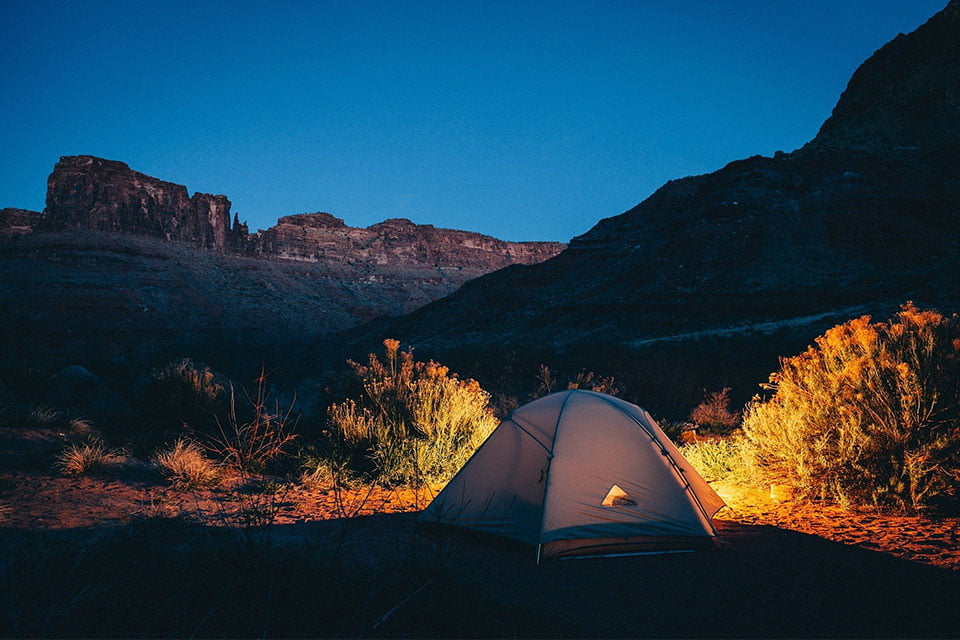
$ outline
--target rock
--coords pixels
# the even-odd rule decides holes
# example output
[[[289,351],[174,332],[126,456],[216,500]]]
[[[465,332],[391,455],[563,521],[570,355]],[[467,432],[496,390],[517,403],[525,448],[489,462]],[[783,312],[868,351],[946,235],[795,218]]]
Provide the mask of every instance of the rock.
[[[14,208],[5,208],[0,210],[0,239],[14,237],[29,233],[39,224],[41,213],[29,210]]]
[[[236,238],[230,225],[230,202],[226,196],[197,193],[191,199],[184,186],[160,180],[132,170],[124,163],[88,156],[66,156],[60,158],[49,178],[46,205],[39,229],[51,231],[79,228],[142,235],[190,243],[206,248],[224,250],[237,249],[246,238]]]
[[[132,414],[132,407],[111,389],[97,376],[79,365],[71,365],[60,370],[52,378],[47,394],[46,401],[53,406],[77,416],[92,419],[98,426],[114,424],[119,421],[129,419]]]

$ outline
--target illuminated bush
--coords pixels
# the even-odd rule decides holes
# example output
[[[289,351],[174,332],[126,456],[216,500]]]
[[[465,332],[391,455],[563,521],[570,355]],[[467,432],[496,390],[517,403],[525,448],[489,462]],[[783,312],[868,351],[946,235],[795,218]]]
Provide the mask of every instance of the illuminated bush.
[[[742,439],[738,438],[718,438],[687,444],[680,445],[680,450],[685,460],[690,463],[699,474],[709,482],[726,480],[738,483],[746,483],[751,480],[748,465],[743,458]]]
[[[202,447],[196,443],[180,437],[171,447],[157,452],[154,457],[155,464],[174,486],[187,489],[214,486],[217,482],[217,469],[214,463],[205,456]]]
[[[55,467],[63,474],[69,476],[77,476],[100,472],[119,467],[127,463],[128,459],[124,451],[108,448],[100,439],[91,440],[72,444],[63,449],[57,457]]]
[[[328,415],[336,445],[350,455],[355,467],[369,466],[366,471],[389,483],[405,483],[440,482],[449,479],[466,461],[497,424],[487,405],[490,397],[475,380],[461,380],[446,367],[434,362],[415,362],[411,351],[399,351],[399,341],[384,340],[386,358],[381,362],[375,354],[370,354],[368,364],[349,363],[362,388],[358,396],[330,406]]]
[[[760,472],[769,479],[791,483],[807,495],[832,497],[844,504],[876,504],[917,509],[933,506],[957,505],[960,480],[960,423],[958,417],[960,374],[960,324],[956,316],[947,318],[934,311],[921,311],[908,302],[892,322],[872,324],[868,315],[830,329],[802,354],[782,360],[780,371],[772,375],[768,387],[775,392],[767,401],[754,400],[745,413],[743,427],[747,452]]]

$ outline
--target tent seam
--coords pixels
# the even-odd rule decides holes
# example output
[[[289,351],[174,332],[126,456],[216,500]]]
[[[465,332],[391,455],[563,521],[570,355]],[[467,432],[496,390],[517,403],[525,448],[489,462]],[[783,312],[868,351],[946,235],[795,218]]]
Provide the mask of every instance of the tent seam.
[[[545,519],[546,508],[546,504],[550,482],[552,462],[560,425],[566,406],[577,390],[567,390],[567,396],[564,400],[558,413],[550,450],[548,452],[548,462],[545,476],[543,496],[541,500],[540,511],[540,524],[538,528],[538,550],[537,555],[539,560],[539,550],[543,543],[542,538]]]

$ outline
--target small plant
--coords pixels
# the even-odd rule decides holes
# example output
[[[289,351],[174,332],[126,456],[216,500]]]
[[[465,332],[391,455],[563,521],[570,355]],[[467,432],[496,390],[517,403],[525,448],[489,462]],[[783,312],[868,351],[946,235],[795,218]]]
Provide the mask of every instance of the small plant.
[[[245,417],[237,412],[235,389],[230,385],[229,409],[225,424],[217,417],[218,435],[208,440],[206,447],[226,464],[242,473],[263,471],[267,464],[284,456],[288,447],[297,437],[291,432],[296,422],[292,415],[295,398],[286,410],[281,410],[278,400],[271,409],[266,372],[262,370],[256,381],[257,386],[255,396],[243,391],[250,407],[250,414]]]
[[[193,441],[180,438],[168,449],[157,453],[154,457],[154,462],[165,476],[176,486],[182,488],[200,488],[214,486],[218,481],[218,471],[214,463],[204,455],[203,449]]]
[[[748,465],[744,460],[742,447],[738,438],[714,438],[680,446],[680,450],[685,459],[689,462],[706,481],[711,482],[723,480],[728,480],[740,484],[749,482],[751,478]]]
[[[332,486],[334,481],[334,475],[333,462],[314,445],[310,445],[301,449],[297,455],[300,472],[299,482],[309,488],[323,486]]]
[[[102,471],[122,465],[128,461],[125,453],[119,450],[109,449],[102,441],[94,439],[89,441],[69,445],[58,455],[55,465],[58,470],[65,475],[76,476]]]
[[[191,359],[185,358],[168,364],[152,372],[149,383],[143,391],[141,400],[151,413],[163,420],[185,423],[195,427],[202,422],[212,422],[212,417],[220,407],[224,389],[223,385],[218,382],[215,375],[206,365],[194,363]]]
[[[69,420],[68,425],[69,430],[72,435],[83,437],[92,438],[98,437],[98,433],[92,421],[84,418],[73,418]]]
[[[704,401],[692,410],[689,416],[690,420],[700,427],[713,431],[727,434],[740,424],[740,414],[736,412],[731,412],[729,406],[730,402],[729,397],[730,388],[726,387],[719,391],[705,393]]]
[[[43,406],[38,406],[31,412],[29,417],[32,423],[38,426],[45,427],[53,427],[61,424],[63,417],[62,413],[49,407]]]
[[[582,369],[574,375],[566,376],[557,376],[547,365],[541,364],[536,377],[539,384],[534,396],[539,397],[558,391],[566,389],[584,389],[614,395],[620,394],[620,386],[613,376],[602,376],[590,371]]]

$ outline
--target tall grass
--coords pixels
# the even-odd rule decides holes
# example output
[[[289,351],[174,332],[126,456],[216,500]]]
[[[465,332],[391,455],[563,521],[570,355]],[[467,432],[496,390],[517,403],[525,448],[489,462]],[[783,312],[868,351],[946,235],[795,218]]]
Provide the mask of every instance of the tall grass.
[[[256,381],[256,389],[253,394],[242,390],[249,406],[246,412],[238,412],[235,389],[230,385],[229,409],[225,420],[216,419],[218,434],[207,440],[206,445],[209,451],[223,460],[225,464],[243,473],[264,471],[268,463],[275,461],[286,455],[289,445],[297,438],[293,431],[297,421],[292,412],[295,400],[284,410],[276,399],[272,403],[265,370],[261,371]]]
[[[868,315],[830,329],[802,354],[782,360],[780,370],[771,376],[768,387],[774,394],[766,400],[756,399],[747,409],[743,425],[747,453],[766,477],[791,484],[807,495],[831,497],[845,504],[875,504],[917,510],[933,506],[958,506],[960,496],[960,320],[931,311],[921,311],[908,302],[892,321],[873,323]]]
[[[349,363],[362,388],[360,395],[331,405],[328,414],[334,448],[346,453],[354,465],[362,468],[364,462],[368,463],[366,471],[389,483],[417,484],[446,481],[455,473],[496,426],[497,422],[488,406],[490,396],[473,380],[462,380],[446,367],[435,362],[415,362],[411,351],[399,351],[399,341],[386,339],[384,361],[370,353],[367,366]]]

